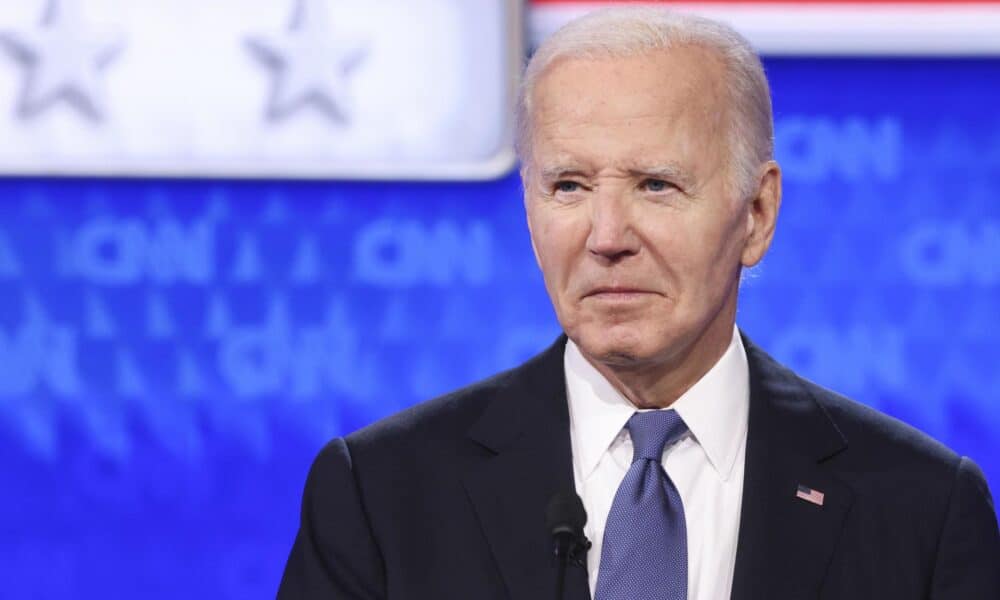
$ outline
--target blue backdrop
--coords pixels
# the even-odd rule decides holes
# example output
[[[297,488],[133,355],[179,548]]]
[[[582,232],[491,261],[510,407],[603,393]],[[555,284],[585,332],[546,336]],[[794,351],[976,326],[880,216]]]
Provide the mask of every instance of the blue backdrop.
[[[550,343],[559,332],[532,257],[521,207],[516,175],[488,183],[262,182],[153,180],[0,179],[0,579],[9,598],[272,598],[297,525],[299,495],[309,463],[323,442],[406,406],[515,364]],[[921,427],[982,465],[995,489],[1000,487],[999,321],[1000,285],[1000,60],[856,60],[782,59],[767,61],[775,98],[778,156],[785,169],[785,198],[773,252],[745,281],[738,322],[757,342],[807,376]]]

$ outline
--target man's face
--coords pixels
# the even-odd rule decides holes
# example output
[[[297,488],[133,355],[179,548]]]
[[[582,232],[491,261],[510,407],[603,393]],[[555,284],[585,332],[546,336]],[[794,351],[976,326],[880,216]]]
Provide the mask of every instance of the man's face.
[[[586,355],[605,364],[634,365],[679,362],[709,331],[730,338],[741,266],[757,263],[770,240],[755,244],[754,228],[760,225],[752,203],[738,197],[730,174],[724,66],[709,52],[698,47],[683,46],[627,58],[557,60],[540,78],[532,96],[532,125],[525,176],[527,215],[534,249],[561,326]]]

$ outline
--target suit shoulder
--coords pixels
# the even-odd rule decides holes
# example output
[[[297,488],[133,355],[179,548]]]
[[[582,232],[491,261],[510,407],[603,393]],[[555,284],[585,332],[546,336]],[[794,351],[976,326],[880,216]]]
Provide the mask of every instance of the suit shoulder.
[[[862,456],[874,465],[897,466],[909,465],[927,470],[928,474],[935,473],[950,482],[962,458],[951,449],[928,434],[905,422],[869,406],[823,387],[796,375],[801,383],[829,416],[847,440],[852,453]]]
[[[384,448],[415,443],[420,444],[434,440],[443,441],[462,435],[469,429],[493,398],[497,397],[519,377],[522,365],[437,397],[425,401],[381,419],[344,437],[352,450],[376,447]]]
[[[932,469],[936,468],[949,477],[954,476],[961,458],[952,450],[926,433],[892,416],[826,388],[803,377],[776,360],[748,339],[744,338],[752,373],[768,382],[768,389],[786,398],[810,398],[819,407],[846,442],[847,451],[838,457],[841,461],[846,458],[850,461],[867,462],[875,470],[896,466],[917,465]]]

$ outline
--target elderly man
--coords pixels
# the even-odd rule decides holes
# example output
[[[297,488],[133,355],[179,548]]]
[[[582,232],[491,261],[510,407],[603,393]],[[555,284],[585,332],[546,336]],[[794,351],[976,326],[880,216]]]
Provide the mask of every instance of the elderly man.
[[[761,261],[772,240],[781,197],[780,170],[772,158],[772,120],[768,87],[758,58],[743,39],[722,24],[651,9],[600,12],[567,25],[544,43],[528,65],[518,109],[527,219],[535,254],[565,336],[529,363],[331,442],[318,456],[308,477],[299,529],[278,598],[426,598],[499,599],[556,598],[559,573],[545,521],[546,505],[560,490],[576,490],[590,518],[584,532],[593,546],[566,574],[564,597],[578,599],[858,599],[862,598],[986,600],[1000,598],[1000,537],[989,492],[978,467],[917,431],[795,376],[743,337],[734,325],[741,271]]]

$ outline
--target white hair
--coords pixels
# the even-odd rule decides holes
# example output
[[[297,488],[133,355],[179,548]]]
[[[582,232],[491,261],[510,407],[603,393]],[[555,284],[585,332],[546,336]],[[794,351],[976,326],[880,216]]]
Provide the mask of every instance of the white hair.
[[[539,79],[553,63],[561,59],[573,58],[594,59],[632,56],[669,48],[675,45],[693,45],[713,51],[722,60],[728,75],[726,85],[728,92],[730,172],[736,191],[744,196],[752,192],[759,166],[773,158],[773,120],[769,86],[759,57],[747,40],[728,25],[702,17],[651,7],[623,7],[596,11],[566,24],[543,42],[528,62],[520,88],[516,105],[517,149],[524,166],[529,162],[533,90]]]

